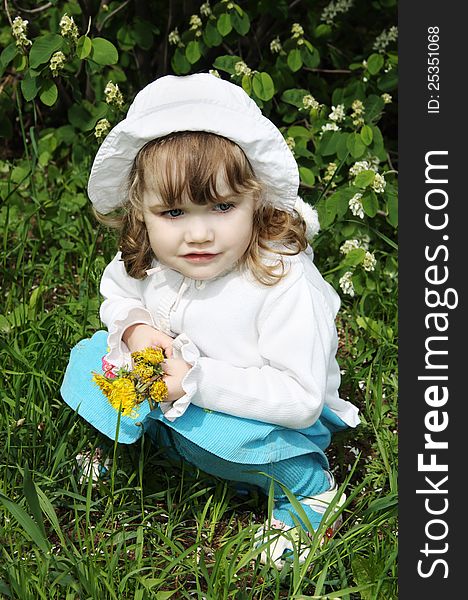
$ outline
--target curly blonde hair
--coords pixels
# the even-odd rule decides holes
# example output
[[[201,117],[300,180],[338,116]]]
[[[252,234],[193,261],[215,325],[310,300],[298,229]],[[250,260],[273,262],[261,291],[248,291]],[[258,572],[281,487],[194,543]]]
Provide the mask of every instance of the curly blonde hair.
[[[151,268],[154,257],[143,218],[143,195],[145,191],[154,192],[158,197],[159,202],[171,209],[185,196],[192,202],[199,205],[223,203],[232,194],[252,194],[255,202],[252,239],[237,267],[248,269],[261,284],[274,285],[285,275],[283,256],[297,254],[307,247],[305,222],[298,213],[291,214],[277,209],[263,201],[263,185],[256,179],[252,168],[243,150],[232,141],[213,133],[183,131],[150,141],[139,151],[133,163],[127,182],[127,200],[118,214],[104,215],[94,212],[100,222],[118,229],[120,233],[119,244],[126,270],[131,277],[142,279],[146,277],[146,270]],[[223,174],[229,190],[229,196],[222,196],[217,189],[218,173]],[[265,254],[273,252],[278,261],[265,261]]]

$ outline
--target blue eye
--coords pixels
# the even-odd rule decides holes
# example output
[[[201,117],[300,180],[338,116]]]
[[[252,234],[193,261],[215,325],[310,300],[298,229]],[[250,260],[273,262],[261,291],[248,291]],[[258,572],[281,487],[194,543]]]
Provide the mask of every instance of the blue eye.
[[[215,205],[214,209],[219,212],[227,212],[233,208],[234,206],[233,204],[229,203],[220,203]]]
[[[178,217],[182,215],[183,213],[184,212],[180,209],[170,209],[172,210],[165,211],[161,214],[164,216],[166,216],[173,219]]]

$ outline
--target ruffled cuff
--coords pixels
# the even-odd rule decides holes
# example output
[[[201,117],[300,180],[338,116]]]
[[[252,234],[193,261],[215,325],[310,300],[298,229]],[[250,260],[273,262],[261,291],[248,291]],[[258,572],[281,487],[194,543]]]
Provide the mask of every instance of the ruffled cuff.
[[[200,357],[200,352],[193,342],[184,334],[181,334],[175,338],[172,346],[174,358],[181,358],[192,367],[185,376],[181,384],[185,394],[173,403],[169,402],[160,403],[160,407],[166,419],[172,422],[178,417],[184,414],[190,404],[193,397],[197,391],[200,368],[198,360]]]
[[[131,368],[131,353],[129,349],[122,339],[124,331],[129,327],[136,324],[146,324],[155,327],[155,325],[150,312],[143,308],[139,307],[130,307],[127,312],[123,314],[121,318],[115,320],[109,330],[107,342],[109,351],[105,358],[109,363],[119,368],[126,366]]]

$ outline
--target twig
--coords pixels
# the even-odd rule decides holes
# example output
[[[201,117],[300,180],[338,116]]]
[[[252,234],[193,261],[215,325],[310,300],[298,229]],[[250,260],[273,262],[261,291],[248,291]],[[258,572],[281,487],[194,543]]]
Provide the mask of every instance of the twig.
[[[9,11],[8,7],[8,3],[7,0],[4,0],[4,5],[6,14],[11,27],[13,26],[13,24]]]
[[[312,68],[304,67],[304,70],[312,72],[322,73],[333,74],[348,74],[352,72],[351,70],[339,69],[334,70],[332,69],[324,69]]]
[[[118,12],[122,9],[128,4],[129,4],[130,0],[125,0],[125,1],[110,13],[105,17],[100,25],[97,29],[98,32],[101,32],[103,28],[105,23]]]
[[[38,7],[34,9],[26,9],[19,6],[15,4],[15,7],[22,12],[31,14],[40,12],[46,10],[52,6],[52,2],[49,2],[44,5],[40,7]]]

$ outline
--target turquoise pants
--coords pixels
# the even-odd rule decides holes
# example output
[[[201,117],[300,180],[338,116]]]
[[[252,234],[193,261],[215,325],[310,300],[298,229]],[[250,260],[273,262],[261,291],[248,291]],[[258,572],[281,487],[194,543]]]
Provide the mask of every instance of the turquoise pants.
[[[292,527],[296,524],[293,515],[301,524],[301,520],[289,501],[283,488],[280,483],[293,493],[298,500],[322,493],[330,488],[330,476],[323,466],[321,458],[313,454],[302,455],[280,461],[263,464],[244,464],[227,461],[198,446],[177,432],[165,426],[159,424],[146,430],[154,444],[167,448],[169,452],[174,451],[181,459],[211,475],[233,482],[259,488],[265,495],[269,494],[273,483],[273,493],[274,505],[273,516]],[[309,507],[302,505],[314,529],[318,528],[322,515],[313,511]]]

